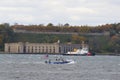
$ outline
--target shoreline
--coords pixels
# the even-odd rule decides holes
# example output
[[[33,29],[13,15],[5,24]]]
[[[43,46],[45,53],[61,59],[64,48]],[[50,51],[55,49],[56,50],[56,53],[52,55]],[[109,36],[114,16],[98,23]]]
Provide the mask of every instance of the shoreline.
[[[0,54],[31,54],[35,55],[33,54],[46,55],[57,55],[70,56],[88,56],[86,55],[79,55],[75,54],[77,55],[71,55],[73,54],[69,55],[68,55],[61,53],[12,53],[0,52]],[[110,56],[120,56],[120,54],[110,53],[105,54],[107,53],[104,54],[102,53],[103,54],[98,53],[94,55],[89,55],[92,56],[97,56],[95,55],[103,56],[107,56],[105,55]]]

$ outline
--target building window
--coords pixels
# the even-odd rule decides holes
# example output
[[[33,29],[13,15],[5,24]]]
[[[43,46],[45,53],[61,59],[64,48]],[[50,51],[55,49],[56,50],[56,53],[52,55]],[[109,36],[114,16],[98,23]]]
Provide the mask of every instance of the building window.
[[[37,49],[35,47],[35,53],[37,53]]]
[[[53,53],[55,53],[55,49],[53,49]]]
[[[66,52],[66,48],[64,46],[63,50],[64,48],[63,52],[64,51],[65,54]]]
[[[42,53],[44,53],[44,49],[42,49]]]
[[[20,46],[18,46],[18,53],[20,53]]]
[[[59,47],[59,53],[61,53],[61,47]]]
[[[28,45],[26,48],[26,52],[30,53],[28,52],[30,52],[30,47]]]
[[[55,45],[53,48],[53,53],[55,53]]]
[[[33,45],[31,51],[33,54]]]
[[[28,54],[30,51],[30,49],[28,49]]]
[[[48,47],[46,45],[46,51],[48,54]]]
[[[24,46],[23,49],[23,53],[26,53],[26,46]]]
[[[40,54],[41,50],[39,47],[39,52]]]
[[[50,47],[49,51],[51,54],[52,51]]]
[[[10,46],[8,46],[8,52],[10,52]]]

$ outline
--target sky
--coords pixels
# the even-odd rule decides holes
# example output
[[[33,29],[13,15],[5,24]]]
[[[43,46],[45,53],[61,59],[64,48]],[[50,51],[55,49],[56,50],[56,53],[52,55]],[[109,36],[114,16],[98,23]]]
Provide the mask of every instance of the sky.
[[[68,24],[73,25],[90,25],[94,26],[99,25],[112,23],[116,23],[120,22],[120,0],[0,0],[0,23],[5,23],[16,24],[14,23],[22,24],[26,24],[24,25],[31,24],[44,24],[53,23],[54,25],[70,23]]]

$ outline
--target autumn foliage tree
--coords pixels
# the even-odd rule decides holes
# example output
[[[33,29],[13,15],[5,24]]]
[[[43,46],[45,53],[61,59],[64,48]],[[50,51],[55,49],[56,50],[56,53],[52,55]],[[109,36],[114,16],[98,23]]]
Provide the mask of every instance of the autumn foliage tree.
[[[82,43],[83,40],[85,43],[87,39],[85,37],[77,35],[72,35],[72,42],[75,43],[80,43],[78,44]]]

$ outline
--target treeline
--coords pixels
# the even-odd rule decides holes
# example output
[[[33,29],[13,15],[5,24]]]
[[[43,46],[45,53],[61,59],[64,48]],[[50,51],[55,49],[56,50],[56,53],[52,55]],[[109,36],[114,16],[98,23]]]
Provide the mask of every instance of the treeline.
[[[0,24],[0,50],[4,50],[4,43],[11,42],[31,42],[48,43],[53,43],[58,41],[56,40],[60,40],[62,44],[63,43],[74,43],[79,44],[83,41],[88,44],[89,44],[91,50],[92,50],[96,52],[102,52],[100,53],[107,52],[111,52],[120,53],[120,33],[119,35],[120,29],[120,23],[114,24],[108,24],[96,26],[71,26],[67,23],[63,25],[60,25],[56,26],[51,23],[50,23],[47,25],[46,26],[42,24],[40,25],[20,25],[16,24],[11,26],[7,23],[3,24]],[[79,34],[43,34],[25,33],[16,33],[13,31],[14,29],[19,30],[29,31],[42,32],[75,32]],[[99,35],[101,36],[95,35],[82,35],[79,33],[102,33],[106,31],[110,33],[110,35]]]
[[[8,42],[12,42],[13,40],[14,34],[13,30],[8,23],[4,23],[6,24],[0,24],[0,50],[4,50],[4,43]]]
[[[71,32],[86,33],[101,33],[107,31],[118,33],[120,30],[120,23],[114,24],[108,24],[96,26],[71,26],[67,23],[63,25],[61,24],[62,25],[58,25],[56,26],[51,23],[47,24],[49,25],[44,26],[43,24],[37,25],[19,25],[17,24],[12,26],[13,29],[22,30],[30,31],[41,32]]]

